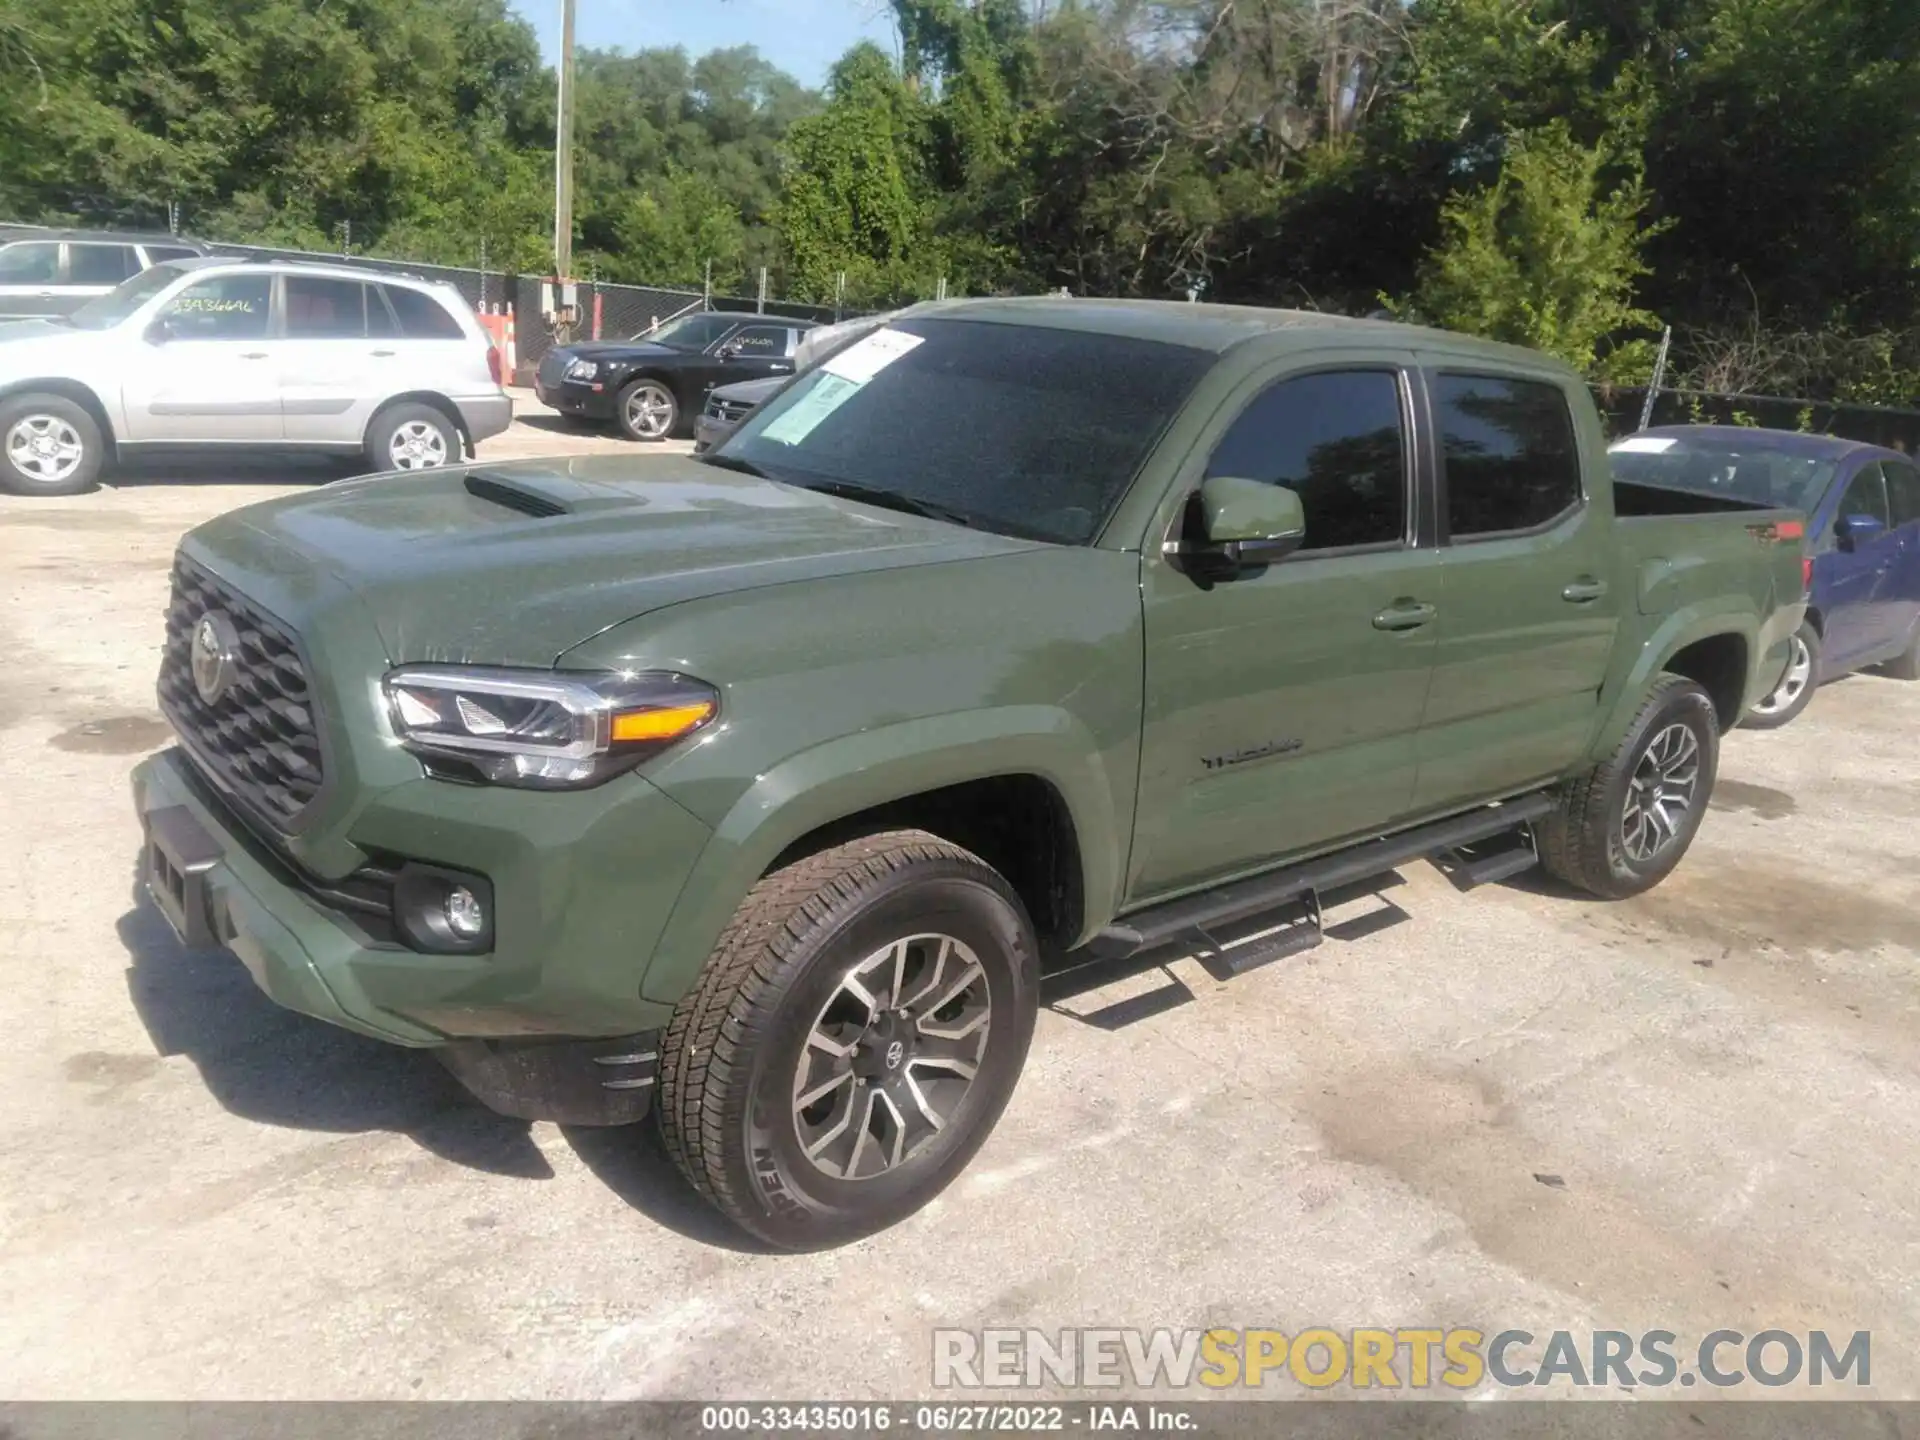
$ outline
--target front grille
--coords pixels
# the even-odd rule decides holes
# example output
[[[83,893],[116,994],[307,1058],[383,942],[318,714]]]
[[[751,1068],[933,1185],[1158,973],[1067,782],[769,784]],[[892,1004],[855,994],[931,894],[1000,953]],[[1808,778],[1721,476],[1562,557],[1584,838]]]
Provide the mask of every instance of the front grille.
[[[159,687],[160,705],[194,759],[220,787],[278,827],[290,823],[316,798],[324,778],[318,728],[303,662],[291,630],[183,556],[175,561]],[[214,611],[225,614],[238,636],[225,689],[210,702],[203,697],[193,676],[192,647],[200,621]]]
[[[735,423],[745,418],[755,407],[754,402],[728,399],[715,396],[710,398],[706,412],[708,418],[725,423]]]

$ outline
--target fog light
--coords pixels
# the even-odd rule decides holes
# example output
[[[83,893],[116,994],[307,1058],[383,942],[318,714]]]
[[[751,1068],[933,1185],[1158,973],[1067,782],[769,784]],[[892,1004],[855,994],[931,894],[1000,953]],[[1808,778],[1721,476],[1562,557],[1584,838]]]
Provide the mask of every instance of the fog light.
[[[462,940],[472,940],[482,936],[486,927],[486,916],[480,900],[465,886],[456,886],[448,892],[445,903],[446,920],[450,931]]]

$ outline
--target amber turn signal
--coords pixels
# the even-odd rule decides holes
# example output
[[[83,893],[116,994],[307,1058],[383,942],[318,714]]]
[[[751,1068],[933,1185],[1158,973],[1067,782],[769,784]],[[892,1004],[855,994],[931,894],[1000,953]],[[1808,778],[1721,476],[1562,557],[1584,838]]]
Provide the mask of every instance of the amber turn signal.
[[[708,700],[695,703],[671,707],[617,713],[612,717],[611,740],[616,743],[629,742],[656,742],[673,739],[688,733],[709,719],[715,713],[715,705]]]

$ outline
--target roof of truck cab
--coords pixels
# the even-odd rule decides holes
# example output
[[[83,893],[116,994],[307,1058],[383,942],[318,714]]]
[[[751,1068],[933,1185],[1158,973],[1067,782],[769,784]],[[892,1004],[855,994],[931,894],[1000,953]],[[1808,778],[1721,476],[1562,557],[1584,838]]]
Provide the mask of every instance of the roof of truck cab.
[[[1036,296],[930,302],[902,312],[902,316],[961,319],[1036,326],[1116,335],[1223,353],[1247,341],[1276,335],[1297,336],[1303,347],[1337,334],[1354,342],[1402,348],[1445,348],[1450,355],[1478,355],[1491,361],[1552,368],[1573,376],[1572,369],[1539,352],[1446,331],[1393,322],[1302,311],[1167,301]]]

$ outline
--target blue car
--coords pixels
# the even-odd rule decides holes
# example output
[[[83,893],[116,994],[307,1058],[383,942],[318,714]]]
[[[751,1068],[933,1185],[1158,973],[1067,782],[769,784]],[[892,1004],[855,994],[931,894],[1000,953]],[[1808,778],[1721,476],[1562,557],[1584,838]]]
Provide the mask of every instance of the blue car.
[[[1900,679],[1920,679],[1920,467],[1902,452],[1830,437],[1745,427],[1677,426],[1646,430],[1615,443],[1609,452],[1616,475],[1623,480],[1688,492],[1801,509],[1807,516],[1806,561],[1809,607],[1786,674],[1776,691],[1751,709],[1743,723],[1760,729],[1786,725],[1806,707],[1819,683],[1876,664]]]

